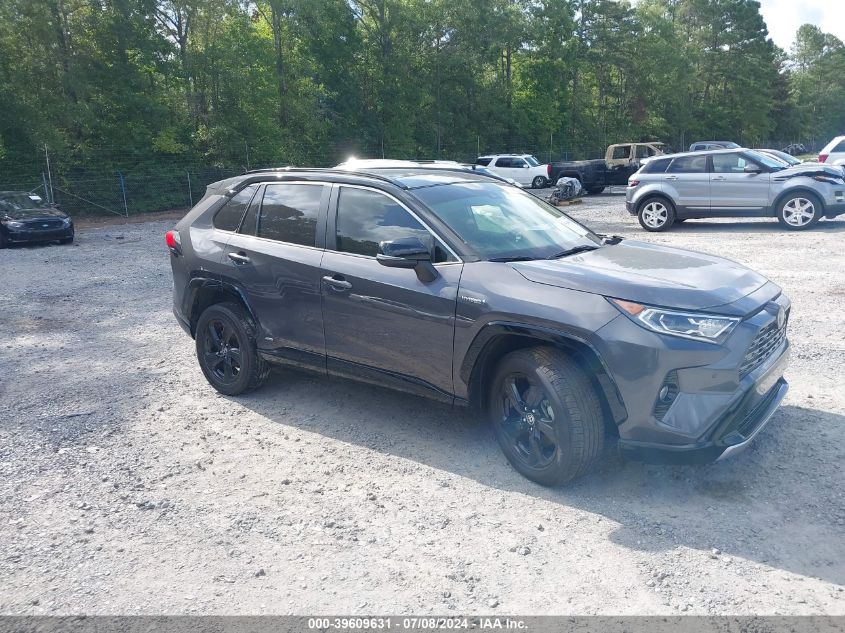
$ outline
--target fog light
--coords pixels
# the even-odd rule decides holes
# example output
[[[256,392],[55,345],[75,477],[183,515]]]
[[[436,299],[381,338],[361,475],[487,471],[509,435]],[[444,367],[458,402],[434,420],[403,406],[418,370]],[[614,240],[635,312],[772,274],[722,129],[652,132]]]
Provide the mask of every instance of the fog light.
[[[673,370],[667,374],[663,384],[658,391],[658,396],[654,408],[653,413],[656,418],[662,420],[666,413],[677,396],[679,392],[677,372]]]

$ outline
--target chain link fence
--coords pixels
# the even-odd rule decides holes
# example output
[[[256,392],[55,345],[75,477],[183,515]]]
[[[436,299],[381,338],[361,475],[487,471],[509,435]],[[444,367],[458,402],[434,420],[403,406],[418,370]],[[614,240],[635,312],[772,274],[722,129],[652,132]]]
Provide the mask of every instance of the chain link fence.
[[[287,160],[275,160],[266,157],[280,154],[277,147],[244,144],[244,157],[224,165],[206,163],[201,160],[179,161],[167,157],[136,160],[115,155],[115,151],[103,150],[104,160],[87,159],[83,161],[52,153],[48,147],[40,156],[24,161],[5,160],[0,165],[0,191],[25,191],[35,193],[73,216],[114,214],[120,216],[189,208],[202,197],[208,184],[243,173],[250,169],[281,167],[288,165],[307,167],[330,167],[349,158],[427,159],[450,160],[471,163],[480,155],[502,153],[532,154],[542,163],[549,162],[603,158],[607,148],[603,145],[573,147],[550,136],[548,144],[538,143],[536,139],[494,143],[478,138],[475,143],[453,144],[438,151],[418,149],[364,146],[348,141],[327,145],[319,154],[303,155]],[[827,142],[812,140],[796,141],[772,140],[752,146],[779,149],[802,145],[807,155],[817,152]],[[669,144],[669,150],[684,151],[688,148]],[[100,170],[97,162],[111,166]]]

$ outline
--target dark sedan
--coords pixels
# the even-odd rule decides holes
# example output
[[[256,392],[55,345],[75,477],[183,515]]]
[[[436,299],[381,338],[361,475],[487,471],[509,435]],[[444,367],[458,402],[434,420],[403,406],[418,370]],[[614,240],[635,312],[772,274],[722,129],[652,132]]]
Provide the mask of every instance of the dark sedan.
[[[55,208],[44,203],[39,196],[24,192],[0,192],[0,248],[16,243],[58,242],[64,244],[72,243],[74,238],[74,227],[71,218]]]

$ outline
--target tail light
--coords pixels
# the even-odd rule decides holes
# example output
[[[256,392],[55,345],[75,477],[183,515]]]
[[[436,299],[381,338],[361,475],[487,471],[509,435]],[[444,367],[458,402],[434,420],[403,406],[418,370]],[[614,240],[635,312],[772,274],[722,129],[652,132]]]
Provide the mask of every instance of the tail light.
[[[551,179],[552,171],[552,167],[550,163],[546,165],[547,171],[547,176],[549,180]]]
[[[181,239],[178,232],[173,230],[169,230],[165,235],[165,241],[167,246],[173,254],[178,256],[181,255]]]
[[[636,187],[641,182],[638,180],[634,179],[628,181],[628,187]]]
[[[820,153],[818,157],[819,164],[820,163],[825,163],[828,157],[828,154]]]

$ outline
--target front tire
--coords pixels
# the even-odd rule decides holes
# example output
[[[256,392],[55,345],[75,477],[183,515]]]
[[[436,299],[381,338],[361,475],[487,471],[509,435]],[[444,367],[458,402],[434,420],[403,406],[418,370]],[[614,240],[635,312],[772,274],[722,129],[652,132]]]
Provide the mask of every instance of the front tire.
[[[3,249],[7,247],[8,243],[6,235],[4,234],[2,230],[0,230],[0,249]]]
[[[209,383],[219,392],[228,395],[238,395],[255,389],[262,385],[271,371],[269,365],[257,352],[255,328],[243,309],[239,304],[232,302],[211,305],[201,314],[196,327],[196,351],[200,366]]]
[[[605,190],[605,186],[595,186],[587,189],[587,193],[591,195],[595,195],[600,194]]]
[[[570,357],[553,348],[538,347],[514,351],[504,357],[497,368],[489,390],[487,408],[500,446],[513,467],[525,477],[544,486],[560,485],[588,472],[603,449],[604,437],[603,416],[598,396],[587,375]]]
[[[549,181],[545,177],[541,176],[536,176],[532,182],[532,188],[539,189],[547,187]]]
[[[805,192],[801,192],[791,195],[787,195],[778,206],[777,217],[780,224],[788,230],[804,230],[812,227],[821,219],[823,211],[822,204],[818,197],[813,194]]]
[[[664,198],[652,197],[640,203],[638,210],[638,219],[640,224],[646,231],[655,232],[666,231],[673,225],[676,215],[674,205]]]

